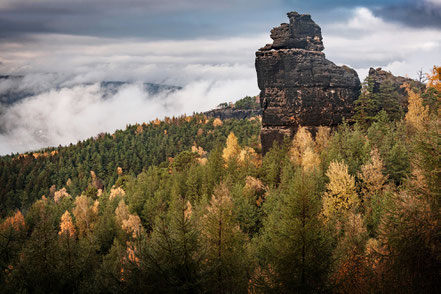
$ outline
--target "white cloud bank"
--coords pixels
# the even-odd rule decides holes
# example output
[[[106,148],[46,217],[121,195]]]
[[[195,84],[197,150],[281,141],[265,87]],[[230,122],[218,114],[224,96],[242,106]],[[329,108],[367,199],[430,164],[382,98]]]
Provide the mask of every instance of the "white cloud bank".
[[[0,135],[0,154],[37,149],[41,147],[73,143],[102,132],[112,132],[130,123],[149,121],[155,118],[207,110],[224,101],[233,101],[248,95],[257,95],[258,91],[254,66],[254,52],[270,41],[269,29],[262,35],[211,40],[167,41],[150,41],[59,35],[33,35],[24,40],[0,43],[0,73],[25,75],[25,82],[14,86],[26,90],[36,90],[39,94],[0,112],[0,126],[8,131]],[[427,71],[441,59],[441,30],[409,28],[376,17],[367,8],[357,8],[351,12],[350,17],[326,24],[320,23],[323,32],[327,58],[338,64],[346,64],[358,70],[361,80],[365,77],[369,68],[380,66],[397,75],[416,77],[416,71],[422,68]],[[182,86],[183,90],[152,96],[143,91],[140,81]],[[103,81],[128,81],[132,82],[105,100],[98,84],[84,85],[84,83],[96,83]],[[12,86],[0,80],[0,94]]]
[[[0,154],[38,149],[46,146],[63,145],[93,136],[101,132],[112,132],[116,129],[120,129],[131,123],[140,123],[167,116],[187,114],[209,110],[222,102],[233,101],[248,95],[258,94],[254,65],[254,51],[269,41],[267,36],[256,36],[249,38],[234,38],[218,40],[166,41],[149,42],[134,40],[118,40],[98,38],[54,35],[49,36],[41,35],[16,44],[0,44],[0,51],[3,51],[0,67],[5,72],[17,75],[26,75],[21,83],[11,80],[0,80],[0,95],[13,88],[17,91],[27,91],[41,93],[4,109],[0,117],[0,126],[7,132],[0,135]],[[183,86],[181,90],[151,95],[144,90],[141,82],[149,82],[172,85]],[[103,98],[104,93],[98,84],[102,81],[126,81],[130,83],[110,97]]]
[[[66,145],[70,143],[96,135],[101,132],[112,132],[117,129],[123,129],[128,124],[140,123],[167,116],[179,115],[208,110],[232,97],[237,99],[247,95],[254,79],[234,79],[236,80],[202,81],[190,83],[181,90],[177,91],[165,91],[155,95],[149,95],[144,89],[141,83],[127,84],[110,97],[103,98],[104,93],[98,84],[78,86],[45,92],[15,104],[7,109],[0,119],[3,128],[9,131],[5,134],[0,135],[0,154],[33,150],[48,146]]]
[[[367,74],[370,67],[380,67],[390,71],[394,74],[416,78],[416,73],[421,68],[425,71],[430,71],[433,66],[441,60],[441,30],[430,28],[410,28],[396,23],[392,23],[375,16],[369,9],[360,7],[354,10],[352,16],[347,20],[338,22],[322,27],[327,56],[331,60],[338,64],[347,64],[357,69],[359,76],[363,79]]]

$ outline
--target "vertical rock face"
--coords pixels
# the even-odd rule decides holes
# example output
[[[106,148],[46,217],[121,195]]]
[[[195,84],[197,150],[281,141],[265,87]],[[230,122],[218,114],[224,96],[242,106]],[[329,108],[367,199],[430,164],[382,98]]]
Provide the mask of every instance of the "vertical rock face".
[[[335,126],[342,122],[342,118],[353,115],[353,102],[358,98],[361,86],[357,73],[352,69],[345,66],[340,67],[325,58],[320,27],[307,15],[292,12],[288,13],[290,24],[282,24],[271,31],[272,44],[268,44],[256,52],[256,59],[255,63],[259,87],[261,91],[262,125],[261,137],[263,154],[267,152],[272,146],[275,140],[282,141],[285,136],[293,136],[299,126],[307,126],[313,133],[318,126]]]

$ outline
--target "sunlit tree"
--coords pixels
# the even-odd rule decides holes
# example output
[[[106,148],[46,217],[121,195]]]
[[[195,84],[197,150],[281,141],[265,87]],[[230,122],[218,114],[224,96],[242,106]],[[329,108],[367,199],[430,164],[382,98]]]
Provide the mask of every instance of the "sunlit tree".
[[[359,202],[355,187],[355,180],[353,176],[348,173],[348,167],[344,162],[332,161],[325,175],[329,178],[329,182],[326,186],[327,190],[323,197],[323,213],[326,218],[343,217],[349,210],[358,206]]]

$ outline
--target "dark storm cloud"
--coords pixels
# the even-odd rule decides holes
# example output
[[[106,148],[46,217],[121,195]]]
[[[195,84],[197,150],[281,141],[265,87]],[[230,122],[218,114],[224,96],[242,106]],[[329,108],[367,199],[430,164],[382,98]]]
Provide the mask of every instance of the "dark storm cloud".
[[[87,1],[75,0],[68,1],[62,0],[0,0],[0,38],[7,38],[34,33],[51,33],[94,36],[115,37],[138,37],[154,39],[180,39],[200,37],[218,37],[262,32],[271,27],[279,24],[282,16],[288,11],[296,10],[302,13],[313,13],[317,20],[331,21],[336,15],[329,14],[329,10],[341,7],[349,9],[356,6],[392,5],[406,0],[371,1],[351,0],[324,1],[276,0],[271,1],[259,0],[165,0],[92,0]]]
[[[114,0],[107,1],[101,0],[82,1],[38,0],[0,0],[0,37],[9,37],[31,33],[55,33],[81,35],[114,37],[123,36],[154,38],[189,38],[198,36],[217,35],[225,35],[237,29],[238,22],[246,24],[248,20],[252,19],[257,22],[256,16],[265,11],[262,7],[268,5],[262,0],[253,1],[247,0],[225,0],[221,1],[183,0],[118,1]],[[248,9],[250,13],[243,13]]]
[[[395,5],[387,6],[380,8],[376,9],[376,15],[389,20],[397,22],[410,27],[426,27],[441,28],[441,0],[416,0],[410,1],[401,5]]]

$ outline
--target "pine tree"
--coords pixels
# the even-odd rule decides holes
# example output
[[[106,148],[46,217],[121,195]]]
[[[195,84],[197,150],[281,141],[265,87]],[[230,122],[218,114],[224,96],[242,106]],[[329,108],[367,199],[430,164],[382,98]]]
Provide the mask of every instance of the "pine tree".
[[[248,275],[247,252],[244,246],[246,242],[246,236],[240,229],[239,225],[233,215],[233,202],[229,191],[225,184],[221,184],[215,189],[214,193],[199,222],[201,234],[201,240],[206,256],[203,263],[204,271],[205,291],[219,293],[247,293]]]
[[[378,101],[377,96],[374,92],[375,81],[367,76],[362,85],[362,90],[359,98],[355,102],[355,109],[356,113],[353,117],[354,120],[363,126],[368,127],[374,120],[375,115],[379,112],[380,108]]]
[[[270,214],[264,222],[263,232],[254,242],[259,263],[254,280],[254,288],[266,293],[310,293],[327,292],[327,278],[330,271],[331,260],[332,240],[329,235],[327,227],[322,221],[320,217],[321,208],[319,179],[316,173],[306,173],[299,168],[290,182],[289,189],[275,199],[275,208],[270,210]]]
[[[24,218],[21,212],[18,210],[14,215],[7,218],[0,224],[0,284],[5,284],[7,279],[9,275],[13,269],[23,245],[23,244],[26,239],[26,226]]]
[[[127,280],[132,290],[140,292],[169,293],[196,293],[201,292],[201,273],[200,266],[203,253],[199,244],[198,234],[190,202],[179,196],[173,198],[168,212],[160,215],[156,220],[154,228],[149,240],[147,240],[141,237],[138,241],[134,243],[135,248],[134,253],[137,263],[126,268],[131,272]]]

